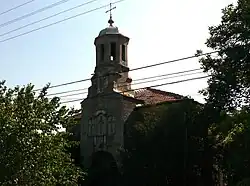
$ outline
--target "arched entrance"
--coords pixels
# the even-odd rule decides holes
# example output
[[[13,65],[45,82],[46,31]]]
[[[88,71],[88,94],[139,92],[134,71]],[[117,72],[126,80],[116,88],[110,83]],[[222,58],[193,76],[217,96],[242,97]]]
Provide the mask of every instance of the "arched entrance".
[[[119,184],[120,175],[118,169],[115,159],[111,153],[104,151],[99,151],[92,154],[92,161],[91,166],[89,170],[88,183],[89,186],[118,186]]]

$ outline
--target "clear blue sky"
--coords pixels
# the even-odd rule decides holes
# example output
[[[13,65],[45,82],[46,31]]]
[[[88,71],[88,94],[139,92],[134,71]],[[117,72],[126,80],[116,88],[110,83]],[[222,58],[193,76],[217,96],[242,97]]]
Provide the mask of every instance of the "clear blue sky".
[[[194,0],[127,0],[116,5],[117,7],[113,14],[115,25],[119,27],[120,32],[130,37],[129,52],[129,67],[134,68],[141,66],[193,55],[197,49],[202,49],[206,52],[209,51],[204,44],[208,36],[208,26],[215,25],[220,23],[221,9],[227,5],[236,1],[234,0],[212,0],[208,1]],[[0,72],[0,79],[6,80],[9,86],[24,85],[28,83],[33,83],[38,89],[50,81],[52,85],[56,84],[88,78],[93,73],[95,64],[95,57],[94,38],[98,35],[99,31],[107,26],[108,15],[104,12],[108,9],[102,9],[66,22],[2,43],[0,41],[0,49],[1,53],[0,58],[1,65]],[[131,72],[131,77],[135,79],[151,75],[155,75],[180,71],[199,67],[197,59],[194,59],[139,71]],[[57,7],[2,28],[0,28],[0,34],[74,6],[86,2],[79,0],[70,0],[70,1]],[[109,3],[111,0],[99,0],[99,1],[24,29],[0,38],[1,40],[45,25]],[[185,95],[190,95],[199,100],[201,97],[197,95],[198,90],[206,87],[206,80],[199,80],[191,82],[160,87],[160,89],[174,92]],[[56,2],[60,0],[35,0],[34,2],[16,10],[0,16],[0,23],[2,23]],[[10,0],[1,2],[0,12],[28,1],[28,0]],[[57,92],[80,88],[86,88],[90,82],[86,82],[51,90],[51,92]],[[67,98],[66,100],[84,97],[85,96],[74,96],[71,98]],[[187,77],[168,80],[173,81],[186,78]],[[152,83],[150,85],[166,82],[166,80],[160,82]],[[78,107],[80,103],[73,103]],[[148,86],[146,84],[137,87]]]

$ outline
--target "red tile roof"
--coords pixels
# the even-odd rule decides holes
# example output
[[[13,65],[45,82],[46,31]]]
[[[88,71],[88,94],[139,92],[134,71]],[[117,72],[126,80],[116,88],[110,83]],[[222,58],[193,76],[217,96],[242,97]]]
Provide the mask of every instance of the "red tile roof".
[[[180,100],[184,98],[183,96],[169,92],[166,92],[164,91],[151,88],[144,88],[146,89],[142,89],[135,91],[135,98],[138,99],[142,100],[144,101],[146,105],[151,104],[155,104],[163,102],[172,101]]]
[[[167,102],[177,101],[185,99],[184,96],[183,96],[173,93],[160,90],[151,88],[147,88],[143,89],[140,89],[134,92],[134,97],[123,95],[125,99],[129,99],[130,101],[140,103],[144,105],[152,105],[160,103]],[[74,116],[76,120],[77,119],[81,119],[81,117],[82,117],[81,112]]]

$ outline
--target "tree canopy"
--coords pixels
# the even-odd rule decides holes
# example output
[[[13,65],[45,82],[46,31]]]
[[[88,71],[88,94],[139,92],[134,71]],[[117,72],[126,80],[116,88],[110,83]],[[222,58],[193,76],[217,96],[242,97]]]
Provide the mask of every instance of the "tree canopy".
[[[125,144],[123,155],[124,175],[127,180],[134,180],[127,185],[135,184],[140,185],[161,185],[165,184],[170,185],[205,185],[209,186],[217,184],[222,181],[229,186],[242,185],[249,185],[250,173],[250,72],[250,0],[238,0],[236,5],[231,4],[222,10],[221,24],[209,27],[209,31],[210,35],[206,43],[207,47],[218,53],[207,55],[200,60],[203,70],[211,75],[208,81],[208,87],[201,91],[206,97],[206,103],[202,106],[188,104],[188,106],[183,103],[175,103],[168,105],[155,106],[148,108],[140,108],[133,112],[128,121],[126,129]],[[187,133],[186,139],[184,133],[186,127]]]
[[[186,185],[201,185],[201,181],[203,176],[202,168],[203,169],[204,140],[206,130],[204,127],[203,123],[202,106],[191,100],[183,100],[183,101],[168,103],[139,108],[132,113],[126,124],[125,141],[124,152],[122,152],[124,169],[124,179],[129,182],[127,185],[182,185],[186,182]]]
[[[225,109],[229,111],[235,109],[245,106],[249,107],[250,103],[250,55],[249,51],[250,45],[250,2],[247,0],[238,0],[237,5],[230,5],[223,9],[223,16],[219,25],[209,27],[210,36],[205,44],[213,50],[218,51],[217,55],[209,55],[201,59],[201,63],[205,72],[208,72],[212,75],[208,82],[208,87],[204,92],[208,97],[207,102],[220,109]]]
[[[16,87],[13,89],[8,89],[4,82],[0,82],[0,176],[0,181],[1,185],[73,185],[77,185],[79,179],[83,175],[81,170],[74,165],[74,161],[67,149],[74,145],[74,143],[69,141],[70,134],[61,130],[61,126],[65,128],[75,124],[73,118],[74,110],[70,110],[60,106],[59,102],[59,98],[54,98],[50,99],[46,97],[48,87],[45,87],[37,96],[33,90],[33,86],[29,85],[24,87]]]
[[[250,166],[250,145],[250,72],[250,0],[238,0],[236,5],[231,4],[221,11],[223,14],[220,25],[209,27],[210,36],[206,43],[207,47],[219,53],[213,55],[208,55],[200,60],[200,61],[205,72],[208,72],[212,75],[208,82],[208,88],[202,91],[207,97],[206,101],[207,110],[207,114],[213,119],[209,126],[213,139],[213,144],[211,144],[216,150],[216,163],[220,168],[224,175],[224,181],[230,186],[242,183],[249,179]],[[211,112],[208,112],[211,108],[216,109],[217,113],[216,116],[212,116]]]

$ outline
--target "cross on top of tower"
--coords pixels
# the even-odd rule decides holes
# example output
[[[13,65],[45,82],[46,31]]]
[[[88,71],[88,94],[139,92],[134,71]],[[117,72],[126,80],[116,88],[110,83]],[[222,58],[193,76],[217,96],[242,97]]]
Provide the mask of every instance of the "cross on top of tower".
[[[111,27],[112,27],[114,22],[112,18],[112,10],[116,9],[116,7],[112,7],[112,3],[110,3],[110,9],[105,12],[108,13],[109,11],[110,15],[110,18],[108,22]]]

